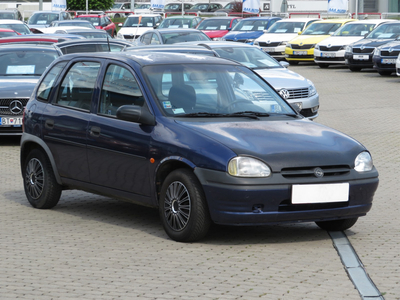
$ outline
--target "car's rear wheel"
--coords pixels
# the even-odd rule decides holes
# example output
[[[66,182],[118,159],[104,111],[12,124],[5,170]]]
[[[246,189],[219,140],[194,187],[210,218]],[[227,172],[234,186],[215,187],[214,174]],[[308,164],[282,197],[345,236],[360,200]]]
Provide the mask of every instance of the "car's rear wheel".
[[[288,61],[290,65],[297,65],[300,63],[297,61]]]
[[[393,73],[390,71],[384,71],[381,70],[377,72],[382,76],[389,76]]]
[[[114,18],[120,18],[121,17],[120,14],[118,14],[118,13],[114,15]]]
[[[34,149],[29,154],[24,165],[24,187],[25,193],[29,202],[33,207],[41,209],[48,209],[54,207],[58,202],[61,196],[62,188],[57,182],[50,162],[46,154],[42,150]]]
[[[354,218],[344,219],[328,221],[323,221],[315,222],[320,228],[329,231],[342,231],[350,228],[357,222],[358,218]]]
[[[354,72],[358,72],[362,70],[360,69],[362,68],[358,67],[349,66],[350,71]]]
[[[328,68],[329,66],[329,64],[323,63],[322,64],[320,63],[317,65],[321,68]]]
[[[161,189],[159,204],[159,212],[165,231],[171,239],[181,242],[191,242],[196,241],[204,237],[207,233],[212,222],[209,213],[205,197],[201,185],[195,175],[189,169],[179,169],[170,173],[165,180]]]

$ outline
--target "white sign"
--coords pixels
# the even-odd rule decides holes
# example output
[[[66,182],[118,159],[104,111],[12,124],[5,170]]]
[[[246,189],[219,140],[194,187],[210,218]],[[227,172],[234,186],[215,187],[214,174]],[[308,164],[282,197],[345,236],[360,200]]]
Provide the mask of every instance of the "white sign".
[[[66,5],[66,0],[52,0],[52,3],[51,10],[66,10],[67,6]]]
[[[328,13],[340,13],[342,14],[347,12],[348,8],[348,0],[328,0]]]
[[[164,5],[165,1],[166,0],[151,0],[151,8],[156,9],[164,9],[165,3]]]
[[[260,1],[258,0],[243,0],[243,4],[242,9],[243,12],[252,13],[258,14],[259,12],[260,5]]]

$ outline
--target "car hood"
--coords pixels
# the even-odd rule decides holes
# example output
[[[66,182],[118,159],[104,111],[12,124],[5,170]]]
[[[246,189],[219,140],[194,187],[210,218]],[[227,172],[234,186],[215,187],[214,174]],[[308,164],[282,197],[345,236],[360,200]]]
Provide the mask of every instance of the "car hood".
[[[325,39],[330,37],[330,35],[299,35],[298,37],[293,39],[288,42],[291,44],[316,44],[320,42]]]
[[[253,39],[257,38],[263,34],[263,31],[230,31],[229,33],[224,36],[224,38],[236,40],[247,39]]]
[[[136,35],[140,35],[144,33],[149,30],[153,29],[153,27],[121,27],[118,33],[120,33],[123,35],[131,35],[129,34]]]
[[[326,39],[325,39],[319,43],[317,43],[321,46],[325,46],[330,44],[332,46],[337,46],[348,45],[352,43],[354,43],[362,39],[363,39],[363,37],[355,36],[350,36],[346,37],[340,36],[332,36]]]
[[[382,50],[384,49],[387,50],[391,48],[394,50],[398,51],[400,48],[400,41],[398,40],[394,40],[396,41],[392,41],[388,43],[384,44],[385,45],[379,48]]]
[[[31,95],[40,77],[41,76],[0,76],[0,98],[29,98]]]
[[[271,120],[265,121],[261,121],[213,122],[192,122],[176,121],[183,126],[196,131],[215,140],[229,148],[238,155],[245,155],[255,157],[261,159],[269,165],[273,172],[280,172],[282,168],[286,168],[340,165],[346,165],[353,167],[356,156],[365,149],[362,145],[350,137],[330,128],[312,121],[304,120],[293,120],[277,121]]]
[[[211,38],[222,37],[228,33],[230,31],[226,30],[202,30],[207,36]]]
[[[273,42],[289,41],[290,40],[295,38],[299,36],[297,33],[289,33],[285,34],[279,33],[278,34],[274,33],[265,33],[257,39],[257,41],[262,42],[267,42],[268,44],[268,41]]]
[[[353,48],[355,47],[357,48],[362,47],[362,46],[371,48],[372,47],[377,47],[390,42],[394,40],[395,39],[363,39],[359,41],[354,43],[353,44]]]
[[[290,89],[295,88],[308,88],[308,84],[306,79],[302,76],[296,73],[285,68],[272,68],[270,69],[255,69],[254,71],[274,87],[275,90],[279,90],[282,88]]]

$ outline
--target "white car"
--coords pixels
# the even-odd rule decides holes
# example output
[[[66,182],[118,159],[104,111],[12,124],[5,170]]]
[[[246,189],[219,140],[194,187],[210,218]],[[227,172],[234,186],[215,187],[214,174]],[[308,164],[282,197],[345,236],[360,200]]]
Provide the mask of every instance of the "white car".
[[[400,53],[398,57],[397,56],[396,65],[396,72],[397,76],[400,76]]]
[[[364,36],[383,23],[391,22],[396,20],[384,19],[369,19],[371,20],[354,21],[343,26],[330,37],[320,42],[315,46],[314,53],[314,61],[322,68],[326,68],[334,64],[345,64],[345,57],[344,57],[346,46],[364,38]]]
[[[56,26],[54,27],[40,28],[40,31],[45,34],[50,34],[61,33],[62,31],[75,30],[73,29],[86,30],[93,30],[86,27],[78,26],[66,26],[58,27],[60,26]]]
[[[265,52],[276,59],[281,60],[285,59],[285,48],[288,41],[298,36],[299,32],[302,32],[307,26],[316,21],[320,21],[322,19],[314,18],[295,18],[293,19],[285,19],[277,22],[270,27],[265,33],[255,40],[254,45],[261,47],[263,50]]]
[[[122,26],[118,32],[117,38],[124,39],[128,41],[133,41],[140,37],[144,33],[150,29],[156,28],[161,22],[163,18],[158,14],[139,14],[135,15],[131,15],[127,17],[123,25],[119,23],[119,26]]]

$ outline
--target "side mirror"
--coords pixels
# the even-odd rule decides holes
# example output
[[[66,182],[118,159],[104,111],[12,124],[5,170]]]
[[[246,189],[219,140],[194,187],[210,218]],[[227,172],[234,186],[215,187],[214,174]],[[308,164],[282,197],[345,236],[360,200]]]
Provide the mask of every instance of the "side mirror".
[[[120,107],[119,107],[116,113],[117,118],[123,120],[141,124],[146,125],[154,126],[156,124],[155,122],[155,118],[147,109],[140,106],[132,105],[124,105]]]
[[[288,68],[290,64],[286,61],[283,61],[279,62],[282,67]]]

